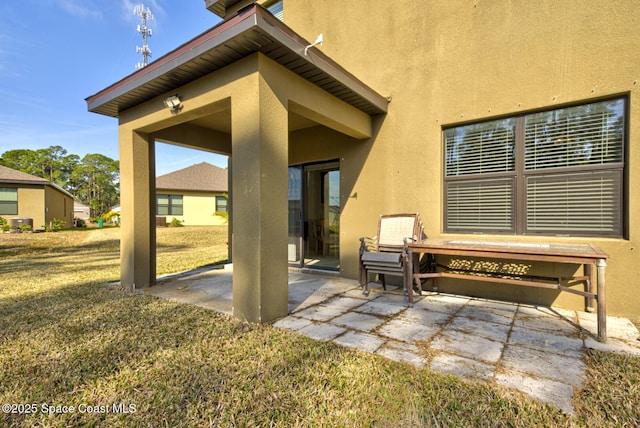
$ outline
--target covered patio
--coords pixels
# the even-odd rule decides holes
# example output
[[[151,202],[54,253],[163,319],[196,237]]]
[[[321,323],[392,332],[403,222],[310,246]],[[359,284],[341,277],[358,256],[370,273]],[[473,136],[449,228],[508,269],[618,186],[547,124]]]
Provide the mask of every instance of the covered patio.
[[[606,344],[598,341],[596,315],[592,313],[426,292],[409,308],[401,288],[383,291],[379,284],[371,284],[371,293],[365,297],[357,281],[334,276],[307,274],[293,271],[288,273],[288,314],[275,322],[273,326],[294,331],[319,341],[328,341],[401,362],[470,380],[478,380],[517,390],[534,398],[558,407],[566,413],[573,413],[572,399],[575,391],[581,389],[585,381],[584,354],[588,348],[640,355],[640,333],[628,319],[608,317],[611,333]],[[159,278],[156,286],[145,289],[144,293],[225,313],[231,316],[233,312],[232,284],[235,280],[232,266],[228,265]]]
[[[293,132],[316,127],[341,135],[350,143],[355,144],[371,138],[374,132],[374,117],[386,114],[388,100],[367,86],[258,5],[252,4],[213,28],[136,72],[87,99],[89,111],[119,118],[122,227],[121,252],[121,284],[131,290],[149,287],[156,283],[155,224],[154,143],[158,141],[220,153],[229,156],[230,192],[230,259],[234,262],[233,315],[241,319],[256,322],[267,322],[287,315],[288,170]]]

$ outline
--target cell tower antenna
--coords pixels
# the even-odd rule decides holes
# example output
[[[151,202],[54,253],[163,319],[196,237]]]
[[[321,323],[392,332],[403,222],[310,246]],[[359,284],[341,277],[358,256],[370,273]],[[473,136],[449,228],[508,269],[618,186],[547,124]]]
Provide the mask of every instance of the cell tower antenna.
[[[143,47],[136,46],[136,52],[143,55],[143,62],[136,65],[136,69],[140,69],[148,65],[148,59],[153,55],[148,45],[147,39],[152,36],[152,30],[146,26],[148,22],[154,20],[154,17],[150,9],[142,4],[138,4],[133,11],[134,15],[140,17],[141,21],[137,28],[137,32],[142,35],[143,43]]]

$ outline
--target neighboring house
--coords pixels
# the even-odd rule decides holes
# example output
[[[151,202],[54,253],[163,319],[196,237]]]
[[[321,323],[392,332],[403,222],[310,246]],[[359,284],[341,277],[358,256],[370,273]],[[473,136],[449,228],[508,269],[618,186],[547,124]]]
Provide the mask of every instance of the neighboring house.
[[[42,178],[18,171],[4,166],[0,166],[0,215],[8,220],[15,218],[31,218],[34,230],[44,229],[54,218],[65,221],[66,228],[73,226],[74,202],[73,196],[58,186]]]
[[[222,213],[227,213],[228,171],[205,162],[198,164],[160,176],[156,177],[156,216],[166,217],[167,224],[175,218],[185,225],[194,226],[227,224],[227,217]]]
[[[420,212],[429,238],[505,240],[536,243],[595,243],[607,254],[607,313],[640,320],[640,272],[636,268],[640,246],[640,197],[640,148],[640,80],[638,56],[640,49],[640,9],[633,0],[623,0],[614,4],[587,0],[526,2],[441,0],[297,1],[205,0],[206,7],[223,18],[223,22],[138,71],[86,99],[90,111],[119,119],[122,218],[136,218],[123,225],[122,285],[140,289],[155,283],[153,215],[151,211],[154,141],[161,141],[230,155],[234,281],[234,315],[253,321],[268,321],[287,314],[287,266],[313,268],[318,260],[316,240],[327,229],[340,239],[332,248],[329,266],[347,278],[358,278],[359,237],[374,235],[380,213]],[[443,280],[440,289],[488,297],[584,310],[584,299],[555,290]],[[550,276],[562,276],[553,264],[539,266]],[[323,33],[323,45],[310,46]],[[279,13],[281,21],[262,6]]]
[[[74,203],[74,218],[83,219],[81,220],[88,221],[89,217],[94,217],[90,214],[92,214],[92,210],[90,206],[76,201]]]

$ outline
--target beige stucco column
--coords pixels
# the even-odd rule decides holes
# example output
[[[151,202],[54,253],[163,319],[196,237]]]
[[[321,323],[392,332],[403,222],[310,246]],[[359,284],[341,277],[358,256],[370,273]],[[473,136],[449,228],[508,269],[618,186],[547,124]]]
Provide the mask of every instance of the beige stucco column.
[[[136,132],[125,126],[121,126],[119,130],[120,158],[120,177],[121,183],[127,183],[121,187],[121,285],[131,290],[145,288],[155,283],[156,273],[155,220],[155,162],[154,143],[147,134]]]
[[[235,317],[252,322],[268,322],[288,314],[287,234],[288,230],[288,116],[286,108],[266,82],[256,73],[242,81],[247,86],[231,99],[232,132],[233,226],[233,311]]]

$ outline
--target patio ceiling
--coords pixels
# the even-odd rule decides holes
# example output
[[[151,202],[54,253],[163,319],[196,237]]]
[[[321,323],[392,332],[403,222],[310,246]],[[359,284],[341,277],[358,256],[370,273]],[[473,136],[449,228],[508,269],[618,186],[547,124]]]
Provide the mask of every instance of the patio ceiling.
[[[207,75],[254,53],[261,53],[343,101],[370,115],[385,114],[389,100],[366,85],[316,48],[310,48],[305,56],[305,47],[311,43],[301,37],[259,5],[254,4],[239,11],[237,15],[223,22],[132,74],[86,99],[89,111],[118,118],[120,112],[180,87],[203,76]]]

